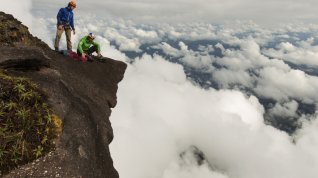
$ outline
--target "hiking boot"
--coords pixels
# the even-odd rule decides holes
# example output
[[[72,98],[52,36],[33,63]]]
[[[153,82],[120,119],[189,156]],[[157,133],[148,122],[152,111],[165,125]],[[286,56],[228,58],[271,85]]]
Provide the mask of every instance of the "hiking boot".
[[[100,62],[105,62],[107,60],[103,57],[99,57],[98,60]]]
[[[63,56],[68,56],[69,55],[69,51],[67,50],[61,50],[61,52],[60,50],[61,54],[65,55]]]
[[[87,61],[89,62],[93,62],[94,61],[93,56],[89,55],[85,56],[87,57]]]
[[[101,55],[99,56],[94,56],[94,59],[97,61],[101,62],[105,62],[105,58]]]

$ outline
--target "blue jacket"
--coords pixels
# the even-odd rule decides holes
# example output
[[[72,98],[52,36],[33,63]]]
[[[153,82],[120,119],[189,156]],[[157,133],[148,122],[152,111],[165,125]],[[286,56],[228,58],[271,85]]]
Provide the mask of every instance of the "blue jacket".
[[[57,16],[57,24],[60,25],[70,25],[73,30],[75,30],[74,25],[73,13],[70,8],[66,7],[65,8],[61,8],[58,13]]]

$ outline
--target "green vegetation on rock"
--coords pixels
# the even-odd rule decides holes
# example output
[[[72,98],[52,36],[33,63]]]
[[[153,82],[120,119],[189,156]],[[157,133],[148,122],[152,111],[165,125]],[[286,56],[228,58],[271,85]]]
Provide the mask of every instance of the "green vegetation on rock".
[[[48,97],[37,86],[28,79],[19,77],[11,77],[0,71],[0,175],[8,172],[18,166],[29,162],[36,159],[53,149],[54,149],[54,140],[58,137],[61,132],[61,120],[55,115],[52,112],[46,103]]]

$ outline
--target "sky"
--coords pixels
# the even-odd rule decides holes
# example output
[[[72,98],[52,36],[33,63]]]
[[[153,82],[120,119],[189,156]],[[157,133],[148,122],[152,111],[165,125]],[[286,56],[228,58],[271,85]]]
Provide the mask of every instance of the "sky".
[[[251,20],[259,24],[271,26],[289,22],[316,22],[317,18],[315,14],[318,2],[314,0],[305,0],[301,1],[293,0],[213,0],[198,0],[194,1],[190,0],[177,0],[173,1],[165,0],[96,0],[81,0],[77,2],[78,4],[78,8],[82,10],[88,10],[99,14],[103,16],[118,17],[127,19],[131,19],[138,22],[155,23],[160,22],[171,23],[200,22],[200,21],[212,23],[223,23],[224,21],[243,20]],[[41,8],[45,4],[43,0],[33,0],[35,7]],[[50,4],[65,4],[66,0],[58,0],[60,1],[50,2]]]
[[[122,178],[300,178],[318,178],[318,101],[317,93],[318,89],[318,26],[315,22],[315,8],[318,2],[314,1],[296,1],[282,0],[278,1],[242,0],[231,1],[203,0],[195,1],[185,0],[169,1],[165,0],[131,1],[122,0],[112,1],[98,1],[78,0],[78,8],[74,10],[76,34],[73,38],[73,51],[81,37],[91,32],[97,35],[96,40],[102,45],[102,55],[126,62],[128,66],[124,79],[119,85],[117,106],[112,110],[111,121],[115,136],[110,148],[115,167]],[[42,0],[24,1],[12,0],[4,5],[0,9],[13,14],[30,28],[31,32],[42,39],[52,47],[55,35],[56,14],[58,9],[66,5],[67,1],[46,2]],[[61,48],[65,48],[65,39],[61,39]],[[290,124],[296,127],[291,130],[285,129]]]

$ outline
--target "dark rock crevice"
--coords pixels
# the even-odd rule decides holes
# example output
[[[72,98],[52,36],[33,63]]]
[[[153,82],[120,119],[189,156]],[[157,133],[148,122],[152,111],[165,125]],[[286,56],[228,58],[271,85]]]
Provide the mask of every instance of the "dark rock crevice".
[[[50,67],[48,61],[44,61],[36,58],[30,58],[26,59],[10,59],[5,61],[1,63],[0,62],[0,67],[3,69],[10,69],[20,71],[18,70],[25,71],[39,71],[41,68],[46,67]]]

